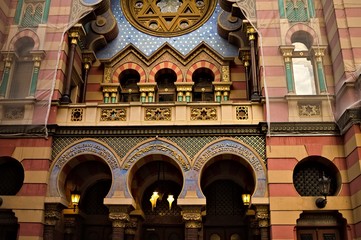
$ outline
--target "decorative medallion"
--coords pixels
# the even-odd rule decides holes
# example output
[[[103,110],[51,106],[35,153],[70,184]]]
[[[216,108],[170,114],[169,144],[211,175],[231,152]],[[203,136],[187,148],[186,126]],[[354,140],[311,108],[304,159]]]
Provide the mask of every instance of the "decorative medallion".
[[[216,7],[217,1],[207,0],[126,0],[121,0],[121,6],[125,16],[130,23],[136,28],[141,31],[155,36],[168,37],[175,36],[179,36],[192,31],[200,27],[203,23],[207,21]]]

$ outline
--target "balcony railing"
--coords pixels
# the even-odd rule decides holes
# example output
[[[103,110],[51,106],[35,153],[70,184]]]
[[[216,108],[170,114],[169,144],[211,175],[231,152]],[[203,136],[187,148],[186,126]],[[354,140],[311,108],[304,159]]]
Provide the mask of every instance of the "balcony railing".
[[[215,103],[199,103],[195,102],[191,103],[137,103],[118,103],[110,104],[98,103],[72,104],[64,106],[60,106],[58,110],[57,120],[57,124],[61,126],[129,126],[152,125],[206,125],[239,124],[257,124],[264,120],[262,105],[249,103],[233,103],[229,102]]]

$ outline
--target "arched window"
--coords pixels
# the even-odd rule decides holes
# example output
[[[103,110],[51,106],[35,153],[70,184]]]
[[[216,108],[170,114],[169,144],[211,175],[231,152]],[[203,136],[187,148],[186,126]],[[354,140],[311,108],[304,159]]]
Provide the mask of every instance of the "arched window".
[[[296,56],[292,58],[293,73],[295,89],[296,94],[301,95],[316,95],[316,88],[315,81],[313,64],[310,57],[309,50],[305,44],[301,42],[295,42],[291,45],[295,46],[294,51]]]
[[[40,0],[36,1],[28,0],[19,0],[18,3],[15,15],[15,23],[18,24],[23,27],[36,27],[40,24],[46,22],[48,18],[50,4],[50,0]]]
[[[284,57],[288,92],[293,94],[302,95],[315,95],[327,92],[327,88],[326,83],[323,65],[323,57],[326,46],[315,46],[313,38],[307,31],[299,31],[294,33],[291,38],[291,45],[280,46],[280,49]]]
[[[140,101],[140,96],[139,89],[137,83],[139,83],[140,79],[140,75],[139,74],[136,70],[132,69],[127,69],[121,73],[119,77],[119,81],[121,86],[121,97],[120,101],[123,102],[131,102]]]
[[[29,96],[30,92],[29,93],[31,81],[33,73],[34,61],[33,63],[32,56],[31,51],[32,51],[35,43],[32,39],[28,37],[24,37],[15,43],[15,52],[18,57],[14,64],[10,86],[8,94],[8,98],[15,99],[23,99]]]
[[[177,80],[177,76],[175,72],[171,69],[167,68],[159,70],[156,74],[155,79],[157,84],[156,101],[159,102],[174,102],[176,98],[176,89],[174,84]]]
[[[214,101],[214,90],[213,86],[214,76],[213,72],[210,69],[206,68],[198,68],[193,74],[192,79],[194,83],[193,92],[193,101]]]

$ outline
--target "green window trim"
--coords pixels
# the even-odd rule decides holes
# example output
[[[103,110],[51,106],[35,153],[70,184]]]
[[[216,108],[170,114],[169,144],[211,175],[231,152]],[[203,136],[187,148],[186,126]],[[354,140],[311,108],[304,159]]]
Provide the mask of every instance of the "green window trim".
[[[39,13],[37,16],[33,16],[35,21],[34,23],[37,25],[39,24],[46,23],[48,20],[49,13],[51,0],[44,0],[42,6],[43,9],[42,10],[41,18],[39,20]],[[15,19],[14,17],[15,24],[17,24],[19,25],[24,17],[24,15],[22,15],[23,9],[25,3],[24,0],[19,0],[18,3],[15,14]],[[40,2],[36,4],[34,4],[35,9],[39,9],[37,4],[42,3]],[[26,11],[23,13],[26,14]]]

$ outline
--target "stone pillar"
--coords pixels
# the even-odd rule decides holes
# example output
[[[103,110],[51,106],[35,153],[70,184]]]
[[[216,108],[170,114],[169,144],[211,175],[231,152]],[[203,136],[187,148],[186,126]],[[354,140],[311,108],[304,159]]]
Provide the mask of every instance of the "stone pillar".
[[[5,63],[2,79],[0,86],[0,98],[5,98],[7,88],[9,79],[10,73],[14,58],[14,53],[6,52],[5,52],[1,54],[4,55],[4,59],[3,59]]]
[[[288,93],[295,93],[294,83],[293,79],[292,60],[293,53],[295,46],[291,45],[286,45],[288,46],[282,46],[281,45],[280,50],[284,58],[285,66],[286,77]]]
[[[55,238],[55,227],[59,220],[61,219],[62,215],[62,209],[65,207],[60,204],[56,203],[52,203],[54,204],[46,204],[45,206],[44,219],[44,226],[43,239],[46,240],[54,240]]]
[[[327,89],[324,71],[323,65],[323,61],[324,52],[326,48],[326,46],[319,46],[315,47],[312,47],[313,52],[315,57],[316,63],[317,75],[318,79],[318,83],[320,91],[320,93],[327,93]]]
[[[252,89],[251,100],[254,101],[260,101],[261,99],[259,89],[259,84],[258,73],[256,54],[256,30],[250,25],[247,26],[247,31],[246,31],[250,45],[251,64],[252,76]]]
[[[108,206],[109,210],[109,218],[112,222],[112,230],[113,228],[112,240],[125,240],[125,232],[126,224],[129,223],[130,219],[129,212],[130,207],[129,206],[117,205],[110,205],[112,206]]]
[[[70,95],[71,89],[72,73],[74,64],[74,60],[76,49],[81,39],[85,32],[81,25],[77,25],[72,28],[69,31],[70,47],[69,45],[68,59],[66,69],[66,76],[64,84],[65,88],[64,87],[64,92],[60,100],[61,103],[66,104],[71,103]]]
[[[182,208],[182,216],[183,220],[185,223],[185,240],[198,240],[198,235],[199,231],[202,227],[202,223],[201,208],[200,206],[181,206]]]
[[[258,222],[259,229],[260,233],[260,240],[268,240],[270,239],[269,232],[269,209],[268,205],[257,205],[256,208],[256,219]]]

